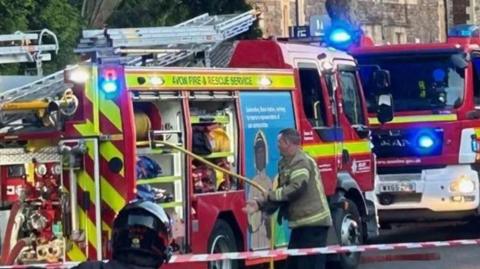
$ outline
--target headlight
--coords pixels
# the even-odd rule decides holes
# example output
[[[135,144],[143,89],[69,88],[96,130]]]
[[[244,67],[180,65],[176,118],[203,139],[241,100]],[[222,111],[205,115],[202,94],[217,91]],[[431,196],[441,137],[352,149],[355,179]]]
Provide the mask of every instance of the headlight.
[[[70,80],[71,80],[76,83],[83,83],[87,81],[89,77],[89,74],[87,70],[83,68],[78,68],[74,70],[73,70],[70,75]]]
[[[468,179],[464,176],[462,176],[450,184],[450,190],[451,192],[470,193],[475,191],[475,184],[472,180]]]

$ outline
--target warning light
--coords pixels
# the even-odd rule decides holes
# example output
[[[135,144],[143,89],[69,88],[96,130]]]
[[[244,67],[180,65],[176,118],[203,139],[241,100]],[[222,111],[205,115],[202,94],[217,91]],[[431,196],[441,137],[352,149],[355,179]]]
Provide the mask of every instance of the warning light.
[[[346,29],[334,29],[330,34],[328,37],[328,39],[333,43],[337,43],[335,44],[342,43],[343,43],[351,41],[352,37],[351,37],[350,33],[345,30]]]
[[[99,85],[101,90],[105,93],[107,98],[110,99],[114,98],[117,94],[120,89],[119,81],[119,77],[117,74],[117,70],[113,68],[105,68],[105,69],[99,71],[100,76],[99,77]]]
[[[325,42],[327,45],[337,49],[344,50],[348,49],[349,47],[358,43],[361,36],[361,29],[357,27],[346,22],[340,21],[335,21],[331,26],[331,27],[325,30]]]
[[[431,136],[427,135],[421,135],[418,139],[418,143],[419,147],[426,149],[430,148],[435,145],[433,138]]]
[[[102,89],[107,93],[113,93],[117,91],[117,86],[116,82],[112,81],[104,81],[102,84]]]

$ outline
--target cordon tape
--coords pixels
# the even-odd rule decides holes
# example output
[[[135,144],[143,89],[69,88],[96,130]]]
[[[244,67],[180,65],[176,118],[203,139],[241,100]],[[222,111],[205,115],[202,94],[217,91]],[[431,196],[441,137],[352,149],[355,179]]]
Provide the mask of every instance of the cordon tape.
[[[273,258],[283,256],[302,256],[320,254],[337,254],[353,252],[374,252],[394,250],[423,249],[442,247],[452,247],[465,246],[480,245],[480,239],[466,239],[464,240],[438,241],[411,243],[378,244],[354,246],[331,246],[316,248],[294,249],[282,249],[248,252],[217,253],[211,254],[197,254],[175,255],[171,257],[169,263],[184,263],[203,262],[223,260],[238,260],[264,258]],[[26,269],[33,266],[42,268],[55,269],[63,269],[70,268],[78,264],[78,262],[66,262],[64,263],[26,265],[0,266],[0,269]]]

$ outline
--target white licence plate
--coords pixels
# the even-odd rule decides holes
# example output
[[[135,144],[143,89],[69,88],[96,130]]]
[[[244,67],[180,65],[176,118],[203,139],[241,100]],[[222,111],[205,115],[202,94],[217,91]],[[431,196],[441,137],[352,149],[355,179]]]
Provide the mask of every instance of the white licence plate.
[[[416,192],[416,188],[415,183],[388,183],[386,184],[381,184],[380,187],[380,192]]]

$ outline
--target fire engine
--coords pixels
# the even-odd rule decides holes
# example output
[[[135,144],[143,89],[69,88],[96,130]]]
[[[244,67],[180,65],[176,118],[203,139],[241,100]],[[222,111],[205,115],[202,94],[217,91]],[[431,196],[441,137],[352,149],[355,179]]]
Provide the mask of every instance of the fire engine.
[[[288,223],[277,224],[275,217],[267,219],[261,215],[247,215],[242,210],[246,201],[259,191],[240,178],[244,175],[264,189],[275,189],[276,163],[280,157],[276,144],[278,132],[287,126],[300,130],[304,150],[317,160],[334,219],[334,229],[330,229],[330,242],[344,245],[360,244],[378,231],[374,196],[367,197],[366,192],[374,190],[375,168],[367,126],[367,112],[355,61],[345,53],[322,47],[271,40],[244,40],[236,43],[226,68],[210,67],[209,55],[222,41],[246,30],[256,17],[253,12],[219,16],[203,15],[173,27],[85,30],[77,51],[91,60],[33,82],[0,93],[1,130],[0,137],[0,202],[7,221],[2,232],[2,265],[108,259],[112,224],[116,214],[128,201],[142,195],[159,203],[167,210],[173,220],[174,248],[177,253],[212,253],[285,247],[289,236]],[[331,259],[345,268],[354,268],[358,263],[360,254],[346,253]],[[201,268],[239,268],[240,261],[220,261],[190,266]],[[206,67],[166,67],[200,55]],[[241,261],[247,266],[267,262],[263,260]]]
[[[462,25],[451,29],[445,43],[363,46],[351,50],[359,65],[373,132],[372,138],[378,166],[379,180],[375,190],[379,202],[378,206],[380,221],[385,223],[410,221],[455,220],[477,216],[479,212],[479,187],[478,164],[479,156],[478,137],[480,124],[478,120],[479,112],[479,61],[480,43],[478,26]],[[392,121],[382,125],[373,117],[377,111],[376,100],[380,94],[388,94],[393,96],[394,117]],[[375,76],[383,78],[384,83],[377,84],[374,80]]]

